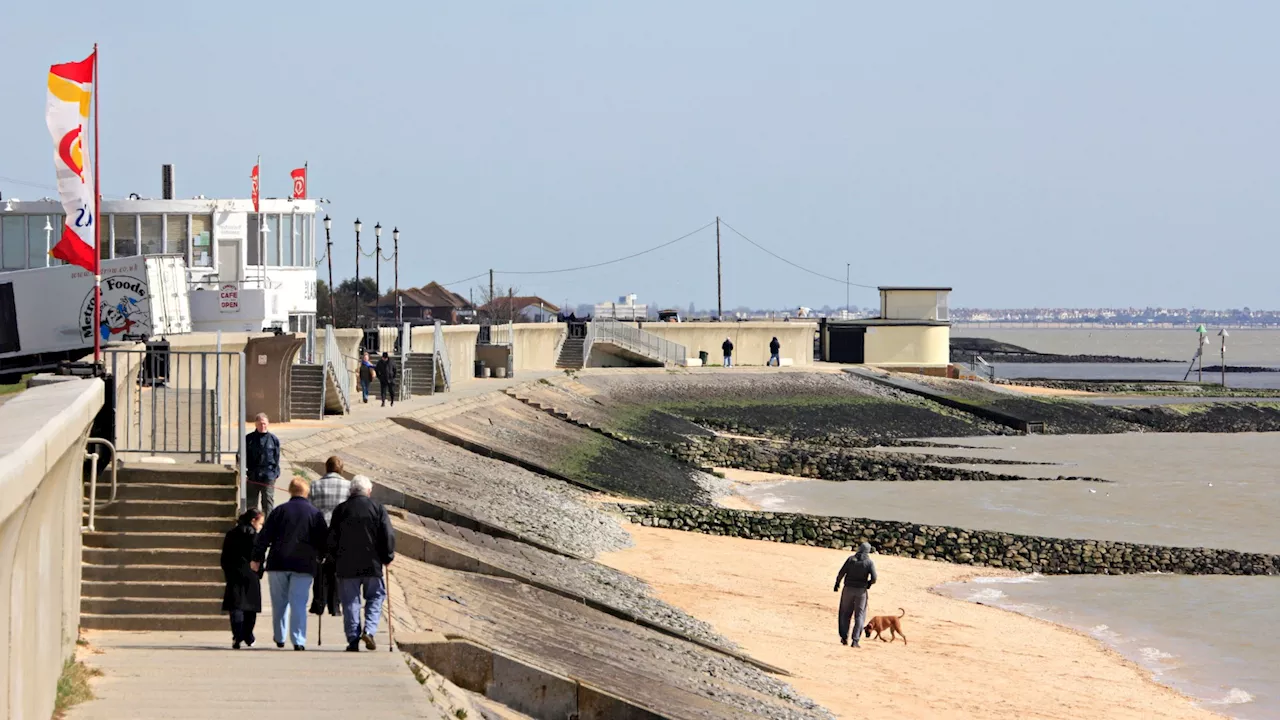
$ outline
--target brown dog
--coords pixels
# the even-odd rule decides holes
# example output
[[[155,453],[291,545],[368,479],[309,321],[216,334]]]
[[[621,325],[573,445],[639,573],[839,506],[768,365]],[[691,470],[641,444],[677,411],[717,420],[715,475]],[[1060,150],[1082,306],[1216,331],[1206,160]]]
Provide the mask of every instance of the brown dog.
[[[905,616],[905,609],[899,608],[902,614],[898,616],[876,616],[871,618],[864,628],[865,636],[870,639],[873,630],[876,634],[876,639],[880,639],[883,642],[892,642],[899,634],[903,639],[905,646],[907,643],[907,639],[901,628],[900,619]],[[881,632],[888,630],[891,634],[891,639],[887,641],[881,637]]]

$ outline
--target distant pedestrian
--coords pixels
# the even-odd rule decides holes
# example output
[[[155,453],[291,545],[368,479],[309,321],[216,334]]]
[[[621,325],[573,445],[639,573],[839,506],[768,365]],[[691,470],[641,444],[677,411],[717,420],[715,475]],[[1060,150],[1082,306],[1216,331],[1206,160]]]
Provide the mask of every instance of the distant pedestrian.
[[[327,542],[328,556],[335,560],[344,617],[344,628],[348,642],[347,651],[358,652],[361,640],[369,651],[376,649],[375,636],[381,617],[382,608],[387,592],[383,568],[394,560],[395,539],[388,514],[384,506],[370,498],[372,483],[366,476],[356,476],[352,481],[350,498],[335,509]],[[361,595],[364,601],[363,619],[361,615]]]
[[[846,644],[851,640],[852,647],[861,647],[859,642],[866,619],[866,614],[868,590],[877,580],[875,567],[869,556],[872,547],[864,541],[860,546],[856,553],[847,559],[840,570],[836,579],[834,590],[839,591],[844,580],[844,588],[840,601],[838,616],[838,628],[841,644]],[[855,622],[850,626],[851,616]]]
[[[362,394],[362,401],[368,404],[369,389],[374,376],[375,366],[371,361],[368,353],[366,351],[362,356],[359,369],[359,378]]]
[[[325,544],[327,528],[323,515],[308,499],[309,483],[301,477],[295,477],[289,484],[290,501],[272,510],[256,539],[251,567],[257,573],[265,561],[271,598],[273,621],[273,638],[278,648],[283,648],[287,633],[295,650],[306,650],[307,601]]]
[[[772,339],[769,345],[769,349],[771,354],[768,364],[774,366],[780,366],[780,343],[775,335]]]
[[[394,407],[395,395],[394,387],[397,374],[397,369],[394,361],[387,352],[383,352],[381,358],[378,362],[375,369],[379,384],[380,397],[382,406],[386,406],[389,396]]]
[[[249,509],[240,516],[235,527],[225,534],[220,561],[224,576],[225,585],[222,610],[228,612],[233,638],[232,648],[239,650],[242,644],[252,649],[255,642],[254,630],[257,616],[261,611],[260,573],[251,568],[252,557],[257,533],[262,528],[265,516],[258,509]]]
[[[723,359],[723,363],[724,367],[732,367],[732,354],[734,346],[730,338],[726,337],[726,339],[722,345]]]
[[[268,431],[269,419],[265,413],[259,413],[255,419],[255,430],[246,436],[245,445],[247,497],[247,506],[256,508],[269,515],[275,504],[274,495],[275,483],[279,476],[281,451],[279,438]]]
[[[314,506],[323,514],[326,524],[329,524],[334,509],[349,497],[351,484],[342,474],[344,467],[342,459],[337,456],[331,456],[326,462],[326,474],[311,484],[309,498]],[[332,617],[340,614],[340,603],[334,563],[330,560],[325,560],[316,576],[309,610],[311,614],[322,615],[327,611]]]

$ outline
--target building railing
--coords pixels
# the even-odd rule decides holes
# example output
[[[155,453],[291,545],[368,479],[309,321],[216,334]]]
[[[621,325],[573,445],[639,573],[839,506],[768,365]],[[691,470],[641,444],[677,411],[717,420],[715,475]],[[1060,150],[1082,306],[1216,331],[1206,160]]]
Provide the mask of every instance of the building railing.
[[[589,356],[591,345],[597,342],[608,343],[665,364],[683,365],[687,360],[688,354],[685,346],[665,339],[636,327],[609,319],[594,320],[589,324],[587,341],[584,345],[584,359]]]
[[[441,373],[444,383],[444,390],[449,391],[451,384],[451,363],[449,358],[446,344],[443,335],[443,323],[437,319],[434,324],[433,337],[433,352],[435,365],[440,368]]]
[[[344,409],[350,409],[350,396],[352,380],[350,371],[337,343],[337,335],[332,324],[326,325],[324,363],[326,367],[326,375],[332,373]],[[322,408],[325,401],[324,393],[326,393],[328,384],[326,376],[326,382],[322,383]]]

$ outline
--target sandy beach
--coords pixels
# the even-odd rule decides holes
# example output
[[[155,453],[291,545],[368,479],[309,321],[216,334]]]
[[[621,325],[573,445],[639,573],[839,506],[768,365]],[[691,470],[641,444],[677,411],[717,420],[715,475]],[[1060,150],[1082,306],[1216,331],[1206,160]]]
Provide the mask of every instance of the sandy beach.
[[[757,658],[791,671],[791,685],[843,718],[1188,718],[1222,718],[1193,705],[1190,699],[1151,680],[1145,671],[1092,639],[1068,629],[1006,611],[942,597],[929,588],[976,575],[975,569],[938,562],[874,555],[881,581],[871,590],[869,614],[898,614],[898,607],[907,610],[902,625],[910,644],[864,641],[861,649],[840,646],[835,629],[838,594],[831,591],[836,572],[848,554],[843,551],[631,526],[635,547],[602,555],[599,561],[650,582],[660,598],[706,621]],[[985,569],[981,575],[998,575],[1000,571]]]

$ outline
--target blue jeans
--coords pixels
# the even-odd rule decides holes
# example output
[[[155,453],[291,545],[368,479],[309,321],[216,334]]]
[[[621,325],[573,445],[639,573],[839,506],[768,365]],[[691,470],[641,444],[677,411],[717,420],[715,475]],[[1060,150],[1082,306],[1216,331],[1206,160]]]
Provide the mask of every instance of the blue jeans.
[[[292,645],[306,647],[307,614],[307,606],[314,577],[309,574],[293,572],[272,571],[267,573],[272,606],[273,626],[273,638],[276,643],[284,643],[288,631]]]
[[[780,366],[780,358],[777,353],[773,353],[770,357],[769,363],[767,364],[774,366]]]
[[[723,361],[723,367],[732,367],[732,360],[731,356],[725,355]]]
[[[361,378],[360,383],[363,399],[364,403],[368,401],[370,385],[370,381],[362,379]]]
[[[382,576],[339,579],[339,593],[343,611],[345,636],[349,642],[353,642],[365,634],[372,636],[376,633],[379,624],[383,604],[388,593]],[[365,602],[363,628],[361,622],[361,594]]]

